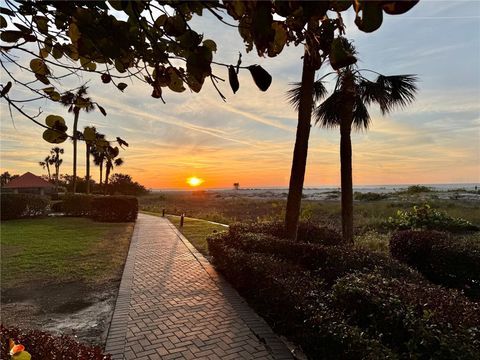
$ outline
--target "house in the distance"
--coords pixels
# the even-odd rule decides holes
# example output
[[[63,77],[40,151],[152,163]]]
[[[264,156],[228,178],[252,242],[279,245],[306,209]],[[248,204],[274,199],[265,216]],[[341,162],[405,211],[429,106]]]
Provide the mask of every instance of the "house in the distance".
[[[19,193],[30,193],[43,195],[53,193],[55,187],[54,185],[44,180],[40,177],[33,174],[27,171],[26,173],[10,181],[10,182],[3,186],[2,191],[8,192]]]

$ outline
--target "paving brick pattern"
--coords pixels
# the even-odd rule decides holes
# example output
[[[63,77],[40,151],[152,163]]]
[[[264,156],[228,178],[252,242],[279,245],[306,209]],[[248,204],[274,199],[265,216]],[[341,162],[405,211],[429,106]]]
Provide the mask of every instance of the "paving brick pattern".
[[[124,271],[106,345],[106,352],[112,354],[113,359],[135,359],[142,360],[165,359],[292,359],[290,352],[264,321],[253,312],[238,294],[213,268],[174,227],[169,221],[163,218],[139,214]]]

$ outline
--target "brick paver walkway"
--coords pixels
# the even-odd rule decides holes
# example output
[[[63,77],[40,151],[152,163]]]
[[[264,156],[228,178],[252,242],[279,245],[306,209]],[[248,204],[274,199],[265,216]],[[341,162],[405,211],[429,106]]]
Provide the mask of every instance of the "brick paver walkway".
[[[166,219],[147,215],[139,214],[132,239],[106,344],[106,352],[111,353],[114,359],[134,359],[143,360],[166,359],[293,359],[289,351],[263,320],[254,313],[237,293]]]

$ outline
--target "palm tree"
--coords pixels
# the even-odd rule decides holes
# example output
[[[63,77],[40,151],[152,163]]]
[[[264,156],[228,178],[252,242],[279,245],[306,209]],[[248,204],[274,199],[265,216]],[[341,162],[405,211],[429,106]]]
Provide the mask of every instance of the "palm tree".
[[[108,189],[109,175],[114,166],[119,166],[123,165],[124,161],[122,158],[113,159],[113,158],[107,156],[106,165],[106,171],[105,180],[104,193],[106,196]]]
[[[59,169],[62,163],[63,163],[63,159],[60,159],[60,154],[64,154],[64,149],[57,147],[55,147],[50,150],[51,155],[51,162],[55,167],[55,191],[58,192],[59,173]]]
[[[418,79],[413,75],[404,75],[386,76],[379,74],[376,81],[371,81],[361,75],[360,71],[348,66],[338,72],[336,85],[332,94],[315,109],[315,122],[323,127],[340,127],[341,186],[342,192],[342,232],[345,243],[353,243],[353,194],[351,133],[352,127],[357,130],[368,129],[370,118],[367,107],[375,102],[379,105],[382,115],[389,113],[398,107],[402,108],[413,102],[417,88],[415,84]],[[289,91],[290,100],[294,105],[298,104],[299,89],[298,87]],[[318,91],[316,98],[320,100],[325,94],[325,88],[316,82]]]
[[[50,173],[51,158],[52,157],[48,156],[42,161],[41,161],[38,163],[42,168],[47,170],[49,182],[51,179],[51,171]]]
[[[105,146],[101,146],[104,141],[106,144],[105,135],[97,132],[96,135],[96,139],[92,146],[90,150],[91,155],[92,153],[94,165],[99,166],[99,181],[100,187],[102,186],[103,178],[103,167],[105,160]]]
[[[77,91],[76,93],[68,92],[62,95],[60,100],[61,104],[68,108],[69,113],[73,112],[74,116],[73,133],[73,193],[77,192],[76,191],[77,167],[77,141],[80,133],[77,131],[78,125],[79,114],[81,110],[88,112],[92,111],[94,108],[94,104],[90,98],[86,97],[87,93],[87,88],[83,84]]]

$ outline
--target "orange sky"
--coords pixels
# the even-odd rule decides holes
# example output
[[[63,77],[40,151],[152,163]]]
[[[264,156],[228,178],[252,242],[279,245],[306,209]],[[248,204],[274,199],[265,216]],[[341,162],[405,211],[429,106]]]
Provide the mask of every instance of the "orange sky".
[[[190,188],[185,179],[195,175],[206,181],[197,188],[231,188],[233,183],[239,182],[241,187],[288,186],[296,125],[296,114],[286,100],[286,93],[291,83],[300,79],[302,48],[289,47],[277,58],[260,59],[254,54],[245,54],[244,45],[235,30],[219,26],[215,19],[206,17],[199,20],[207,38],[216,39],[219,49],[214,60],[231,63],[236,61],[240,50],[243,54],[243,64],[259,63],[274,76],[271,88],[265,93],[260,92],[253,83],[247,70],[239,74],[240,89],[234,96],[227,84],[220,84],[221,91],[228,97],[225,104],[208,82],[200,94],[165,92],[166,105],[150,97],[151,88],[130,81],[124,94],[102,83],[99,78],[83,75],[82,81],[88,81],[90,96],[107,110],[108,116],[104,118],[98,111],[80,115],[80,127],[94,125],[110,139],[120,136],[131,146],[120,154],[126,163],[113,172],[127,173],[149,188]],[[360,33],[352,23],[353,15],[346,16],[347,36],[353,40],[360,55],[359,67],[377,70],[385,75],[418,73],[420,90],[414,105],[382,118],[376,108],[371,108],[372,125],[368,132],[352,134],[354,185],[480,182],[480,44],[478,40],[479,18],[471,15],[480,12],[480,2],[469,2],[459,7],[446,2],[435,3],[422,1],[405,16],[385,18],[381,30],[371,34]],[[15,173],[30,171],[38,175],[47,173],[37,165],[48,153],[52,146],[41,139],[42,129],[15,113],[13,124],[3,100],[0,104],[0,170]],[[339,185],[339,135],[337,129],[329,130],[312,127],[305,186]],[[71,129],[72,119],[66,110],[53,103],[25,103],[25,110],[35,114],[40,106],[43,111],[41,118],[49,114],[63,115]],[[65,151],[61,173],[72,173],[72,144],[68,141],[61,145]],[[84,149],[82,144],[79,150],[79,175],[84,176]],[[17,98],[29,97],[15,84],[10,95]],[[217,75],[227,78],[225,67],[213,68]],[[94,179],[98,181],[98,167],[92,169]],[[326,65],[319,75],[332,70]],[[67,87],[79,86],[80,82],[72,82]],[[16,73],[21,79],[25,73]]]

